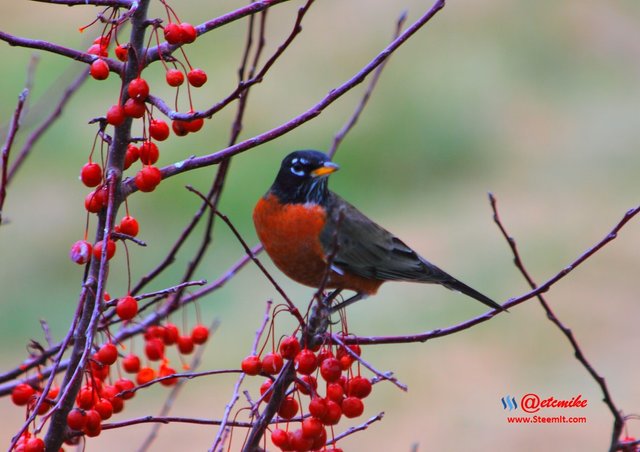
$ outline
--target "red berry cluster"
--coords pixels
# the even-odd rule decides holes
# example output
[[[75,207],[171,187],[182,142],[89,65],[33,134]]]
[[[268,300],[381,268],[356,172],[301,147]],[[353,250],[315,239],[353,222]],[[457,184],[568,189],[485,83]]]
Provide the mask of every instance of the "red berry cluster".
[[[168,139],[171,129],[176,136],[183,136],[189,133],[197,132],[203,127],[204,121],[201,117],[188,120],[173,120],[170,128],[165,120],[154,117],[153,109],[148,107],[148,99],[150,92],[149,83],[142,76],[142,65],[138,70],[138,76],[122,87],[124,100],[110,107],[106,113],[106,123],[115,127],[122,125],[127,118],[142,120],[142,139],[140,143],[130,143],[125,152],[123,170],[127,169],[139,159],[142,165],[133,178],[135,185],[141,192],[151,192],[162,182],[162,172],[155,166],[160,156],[160,151],[157,143]],[[129,45],[117,42],[117,26],[114,22],[110,27],[106,28],[86,52],[97,57],[90,65],[90,75],[97,80],[106,80],[112,69],[108,63],[109,49],[112,39],[116,41],[114,51],[116,58],[128,65],[130,52],[136,51]],[[94,189],[85,198],[85,208],[88,213],[98,213],[107,207],[109,199],[103,160],[102,164],[92,161],[93,149],[87,163],[81,168],[80,179],[84,185]],[[207,74],[201,69],[192,67],[183,48],[179,47],[186,65],[173,56],[168,64],[165,54],[160,53],[161,61],[166,70],[166,82],[173,87],[179,87],[184,82],[185,74],[188,81],[189,114],[194,110],[189,87],[201,87],[207,82]],[[174,10],[163,2],[167,12],[168,24],[163,28],[156,24],[152,34],[160,42],[160,29],[169,44],[181,46],[195,42],[197,35],[196,27],[186,22],[180,22]],[[86,264],[93,256],[99,258],[105,245],[101,242],[92,245],[84,239],[72,245],[70,256],[72,261],[82,265]],[[106,242],[108,259],[112,257],[116,250],[115,241],[108,238]],[[138,232],[137,223],[133,229],[135,234],[128,232],[121,222],[119,232],[133,236]],[[176,95],[176,111],[178,99]]]
[[[165,386],[174,386],[177,382],[177,377],[169,377],[176,373],[165,353],[165,346],[177,344],[180,354],[188,354],[192,352],[195,344],[203,344],[209,337],[209,329],[202,325],[196,325],[189,335],[182,335],[175,325],[168,323],[163,326],[154,325],[147,328],[144,335],[145,341],[145,357],[150,362],[160,362],[156,371],[150,364],[143,366],[140,357],[132,352],[121,359],[116,345],[110,342],[103,344],[94,354],[90,362],[85,385],[81,388],[76,399],[76,407],[69,412],[66,423],[71,429],[79,431],[90,437],[98,436],[101,432],[101,422],[111,417],[113,413],[117,413],[123,410],[125,400],[131,399],[136,394],[132,390],[138,385],[142,385],[161,377],[160,383]],[[135,382],[131,379],[120,377],[112,383],[110,368],[119,361],[125,373],[135,374]],[[118,301],[116,310],[130,305],[134,297],[127,296]],[[181,346],[183,342],[189,344],[185,347]]]
[[[43,395],[43,391],[41,387],[37,386],[35,387],[27,383],[20,383],[13,388],[11,395],[11,399],[14,404],[18,406],[25,406],[27,410],[27,415],[34,410],[38,401]],[[31,435],[30,431],[25,431],[16,444],[14,451],[29,452],[41,452],[45,450],[44,441],[40,438]],[[52,386],[47,393],[45,398],[37,409],[37,415],[44,415],[50,410],[59,394],[60,390],[58,386]]]
[[[30,432],[26,431],[20,437],[13,451],[18,452],[45,452],[45,444],[42,438],[32,436]]]
[[[290,431],[288,421],[285,429],[277,428],[271,432],[271,441],[282,450],[295,451],[325,450],[338,451],[342,449],[323,449],[327,441],[327,426],[337,425],[342,417],[353,418],[360,416],[364,410],[363,400],[371,393],[372,387],[370,380],[360,375],[360,366],[354,371],[355,358],[342,347],[323,346],[317,350],[302,348],[297,338],[289,335],[280,342],[279,351],[265,354],[262,358],[256,355],[250,355],[241,362],[241,369],[248,375],[266,374],[271,375],[278,374],[284,365],[284,360],[294,360],[297,377],[294,390],[283,400],[277,415],[284,420],[290,420],[299,413],[303,395],[309,397],[308,410],[309,416],[305,417],[299,428]],[[272,379],[267,379],[259,389],[263,400],[269,401],[271,397],[270,387],[274,384]],[[359,345],[349,345],[349,349],[358,356],[362,353]],[[324,380],[324,390],[319,389],[318,376]]]
[[[70,429],[81,432],[88,437],[94,437],[100,435],[102,421],[123,410],[125,401],[134,397],[136,385],[143,385],[159,377],[161,385],[172,386],[177,383],[177,377],[170,377],[176,373],[166,354],[166,346],[176,345],[179,355],[187,355],[193,352],[196,345],[204,344],[209,339],[209,329],[200,323],[193,327],[190,333],[184,334],[175,324],[167,323],[163,325],[153,325],[146,328],[144,334],[144,354],[148,364],[143,366],[140,357],[132,352],[123,358],[119,353],[117,345],[112,342],[108,342],[98,347],[90,359],[85,370],[85,381],[76,398],[76,407],[69,412],[66,423]],[[42,398],[42,390],[27,383],[20,383],[13,388],[11,398],[15,406],[27,406],[27,414],[33,411],[39,398]],[[138,309],[137,299],[128,295],[118,300],[115,306],[116,315],[123,320],[129,321],[136,316]],[[37,414],[44,415],[49,411],[59,394],[59,387],[53,386],[48,392],[46,397],[39,406]],[[41,439],[31,438],[27,431],[14,450],[29,451],[45,450],[34,448],[33,444],[40,444]],[[119,362],[124,373],[135,374],[135,380],[121,377],[114,380],[110,369]],[[105,293],[105,301],[110,301],[109,295]],[[151,366],[154,362],[158,363],[157,369]]]

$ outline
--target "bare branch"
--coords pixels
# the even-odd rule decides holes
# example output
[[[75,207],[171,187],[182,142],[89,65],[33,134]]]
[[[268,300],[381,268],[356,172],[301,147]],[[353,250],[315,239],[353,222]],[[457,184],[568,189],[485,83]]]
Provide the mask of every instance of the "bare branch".
[[[19,96],[17,105],[14,111],[6,139],[1,151],[1,164],[2,166],[0,180],[0,226],[2,222],[3,207],[6,199],[6,188],[8,181],[8,165],[9,157],[14,140],[20,126],[20,120],[23,109],[29,94],[29,90],[25,88]]]
[[[573,262],[537,288],[516,298],[512,298],[502,306],[508,309],[546,292],[557,282],[563,278],[610,242],[616,238],[620,230],[634,217],[640,212],[640,205],[626,212],[624,216],[604,238],[586,251]],[[442,337],[467,329],[491,319],[501,312],[493,310],[481,315],[456,325],[413,335],[397,336],[348,337],[344,338],[344,342],[348,344],[357,343],[362,345],[373,344],[381,344],[423,342],[432,339]]]
[[[355,125],[369,100],[375,88],[388,59],[381,63],[375,71],[360,102],[357,106],[353,114],[340,130],[334,137],[332,145],[327,154],[333,159],[338,147],[346,136]],[[393,39],[397,39],[401,31],[407,16],[406,12],[403,12],[398,19],[396,24],[396,28]]]
[[[351,89],[359,84],[373,71],[414,34],[430,21],[440,9],[444,7],[444,0],[437,0],[427,13],[406,29],[403,33],[351,78],[338,87],[330,91],[330,93],[319,102],[308,110],[283,124],[277,127],[222,150],[205,156],[191,158],[166,167],[162,168],[163,179],[197,168],[218,164],[225,158],[238,154],[275,139],[298,127],[319,115],[330,105]],[[125,183],[123,190],[126,195],[138,191],[130,178]]]
[[[583,352],[571,330],[563,324],[553,311],[542,294],[538,294],[537,297],[548,318],[565,336],[573,348],[575,357],[583,366],[599,386],[603,394],[603,400],[613,415],[614,423],[610,447],[610,452],[617,450],[618,440],[619,439],[624,425],[624,421],[620,411],[613,401],[607,385],[605,379],[597,372],[586,358]],[[497,208],[497,201],[493,194],[489,193],[489,199],[494,215],[494,220],[508,244],[514,257],[514,263],[532,289],[536,289],[537,285],[525,267],[523,263],[514,238],[509,235],[500,218]]]

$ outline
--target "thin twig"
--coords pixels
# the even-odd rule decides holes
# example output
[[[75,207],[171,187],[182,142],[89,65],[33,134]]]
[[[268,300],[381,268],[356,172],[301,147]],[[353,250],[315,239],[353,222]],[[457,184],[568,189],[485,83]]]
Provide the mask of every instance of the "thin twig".
[[[75,79],[71,82],[63,92],[56,106],[49,116],[43,120],[40,126],[32,132],[26,140],[13,162],[9,171],[8,177],[9,183],[14,178],[16,173],[30,153],[34,146],[44,134],[60,116],[69,101],[87,79],[89,72],[88,67]]]
[[[251,249],[230,220],[216,209],[215,214],[224,221],[241,244],[247,254],[283,298],[288,305],[290,311],[296,318],[302,327],[304,324],[304,320],[299,311],[295,305],[286,294],[255,255],[253,255]],[[187,185],[186,188],[204,200],[206,200],[203,194],[191,186]]]
[[[25,88],[18,97],[18,102],[13,114],[7,135],[7,137],[1,151],[1,162],[0,191],[0,225],[2,224],[3,208],[7,193],[6,189],[8,182],[8,166],[9,156],[17,133],[20,127],[20,123],[21,115],[29,94],[29,90]]]
[[[369,100],[375,88],[383,70],[389,60],[387,59],[380,64],[373,74],[364,94],[352,115],[337,134],[334,137],[332,145],[327,154],[333,159],[338,147],[346,136],[355,125]],[[392,39],[397,39],[400,34],[407,17],[407,14],[405,10],[399,17],[396,24],[396,29]]]
[[[382,380],[388,381],[392,383],[400,389],[406,392],[408,389],[407,385],[400,382],[397,378],[393,376],[393,372],[382,372],[376,369],[369,363],[356,353],[342,341],[338,334],[331,334],[331,341],[343,347],[346,353],[359,362]]]
[[[212,445],[209,450],[214,451],[221,446],[225,430],[229,424],[229,418],[232,410],[239,397],[240,388],[245,377],[247,375],[243,372],[236,381],[230,402],[225,406],[225,410],[223,414],[222,421]],[[272,303],[272,300],[268,300],[266,304],[266,308],[262,323],[256,331],[254,341],[252,347],[252,354],[255,354],[262,335],[269,321]]]
[[[586,251],[570,264],[537,288],[504,303],[503,307],[508,309],[546,292],[556,283],[562,279],[609,243],[616,238],[621,229],[634,217],[640,212],[640,205],[626,212],[623,217],[606,236]],[[462,331],[489,320],[499,314],[501,311],[492,310],[483,314],[453,326],[429,331],[413,335],[395,336],[372,336],[368,337],[358,336],[344,338],[345,344],[382,344],[424,342],[431,339],[442,337]]]
[[[618,449],[618,443],[624,424],[624,420],[619,409],[618,409],[613,401],[605,379],[592,366],[585,356],[571,329],[564,325],[555,314],[547,302],[542,294],[538,294],[537,298],[545,312],[547,317],[565,336],[573,348],[575,357],[582,365],[596,382],[599,386],[603,394],[603,402],[607,405],[613,416],[614,422],[610,447],[610,452],[613,452]],[[531,288],[535,290],[537,285],[525,267],[519,252],[514,238],[508,233],[501,220],[498,212],[496,199],[492,193],[488,194],[493,214],[494,220],[508,244],[514,257],[514,263]]]
[[[326,443],[326,445],[334,444],[338,441],[344,438],[357,432],[362,431],[368,429],[370,425],[381,420],[384,416],[385,412],[381,412],[372,417],[365,422],[357,426],[352,427],[341,433],[341,434],[337,435],[331,440]]]

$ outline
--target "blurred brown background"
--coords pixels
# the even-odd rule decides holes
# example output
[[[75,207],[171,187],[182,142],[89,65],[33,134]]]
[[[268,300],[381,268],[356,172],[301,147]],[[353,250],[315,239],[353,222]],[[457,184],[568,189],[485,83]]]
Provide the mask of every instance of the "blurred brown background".
[[[496,194],[505,224],[518,241],[524,261],[539,283],[552,276],[601,238],[638,200],[640,121],[640,4],[631,0],[612,2],[589,0],[550,1],[490,0],[450,2],[436,18],[393,56],[365,113],[336,156],[343,169],[331,178],[332,187],[444,269],[497,300],[506,300],[527,290],[492,219],[486,192]],[[339,424],[338,432],[384,410],[385,420],[339,444],[346,450],[491,450],[607,450],[613,420],[594,381],[576,361],[567,342],[533,300],[493,320],[459,334],[421,344],[366,347],[363,356],[381,370],[391,370],[411,389],[405,394],[390,384],[378,384],[366,402],[364,418]],[[86,124],[114,103],[119,86],[113,73],[107,82],[89,81],[36,148],[10,188],[3,215],[11,221],[0,230],[0,370],[12,369],[25,355],[25,344],[32,338],[43,341],[38,319],[46,319],[56,340],[64,335],[76,302],[82,270],[66,259],[69,245],[82,236],[85,218],[82,202],[86,191],[76,177],[90,150],[95,128]],[[410,23],[431,4],[419,1],[385,2],[324,0],[313,5],[300,36],[263,83],[252,90],[243,138],[267,130],[302,112],[357,71],[387,44],[399,13],[406,8]],[[640,228],[635,220],[609,246],[550,290],[547,298],[560,318],[571,327],[591,363],[607,380],[614,400],[625,413],[640,412],[638,349],[640,308],[637,286]],[[270,185],[282,157],[295,148],[326,149],[363,94],[361,86],[297,131],[235,158],[221,207],[252,244],[257,240],[250,220],[253,203]],[[359,335],[409,334],[452,325],[484,312],[481,304],[438,287],[389,283],[375,296],[348,309],[350,330]],[[200,303],[203,320],[220,319],[221,325],[206,351],[202,369],[235,368],[248,352],[268,298],[280,299],[256,268],[250,266],[227,286]],[[131,250],[134,280],[145,273],[163,256],[199,202],[182,187],[188,183],[205,190],[213,170],[204,169],[166,181],[152,194],[130,198],[130,208],[141,224],[141,237],[150,247]],[[80,34],[76,29],[94,19],[97,9],[12,1],[2,7],[1,30],[84,50],[99,28]],[[193,64],[208,71],[209,83],[196,92],[196,108],[205,108],[233,89],[247,22],[241,21],[204,36],[186,50]],[[508,425],[500,397],[531,392],[563,399],[580,394],[589,401],[586,410],[543,411],[543,415],[587,416],[587,425]],[[81,66],[56,56],[41,54],[25,130],[50,110],[63,85]],[[213,418],[220,416],[231,394],[234,377],[208,377],[190,383],[171,414]],[[232,108],[206,123],[202,133],[168,140],[162,147],[161,164],[216,151],[227,143]],[[31,51],[1,45],[0,123],[7,124],[23,85]],[[206,450],[216,431],[202,426],[172,425],[163,427],[153,450]],[[221,223],[216,226],[215,246],[196,278],[216,279],[243,251]],[[136,450],[150,429],[149,425],[107,432],[88,442],[87,451]],[[241,6],[243,2],[195,0],[173,4],[182,19],[196,24]],[[268,55],[288,34],[300,1],[275,7],[268,16]],[[116,420],[157,412],[167,390],[155,387],[131,402]],[[0,399],[0,430],[6,442],[21,422],[23,411]],[[114,261],[108,290],[116,297],[126,291],[126,271],[122,253]],[[160,289],[176,283],[190,254],[186,252],[151,288]],[[302,307],[313,292],[292,282],[274,269],[276,278]],[[171,97],[158,66],[146,75],[154,92]],[[291,330],[283,315],[278,322],[278,335]],[[630,421],[630,434],[640,435],[638,421]],[[252,378],[247,387],[255,392],[261,380]],[[194,310],[188,309],[187,322],[193,324]]]

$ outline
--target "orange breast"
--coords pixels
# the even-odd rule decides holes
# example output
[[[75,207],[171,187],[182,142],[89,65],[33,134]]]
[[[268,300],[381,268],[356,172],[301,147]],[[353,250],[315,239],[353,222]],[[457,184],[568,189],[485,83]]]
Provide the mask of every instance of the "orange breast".
[[[253,217],[258,236],[268,254],[278,268],[290,278],[302,284],[316,288],[320,286],[327,270],[327,256],[319,238],[326,221],[326,213],[321,206],[310,204],[281,204],[275,195],[269,194],[259,200],[254,210]],[[341,288],[371,294],[376,292],[382,281],[370,280],[355,275],[343,274],[331,271],[326,288]]]
[[[277,267],[284,273],[295,281],[315,288],[320,285],[327,266],[325,254],[319,239],[323,227],[325,223],[325,212],[320,206],[307,204],[281,204],[275,195],[270,194],[259,200],[254,210],[253,218],[258,236],[265,249]]]

